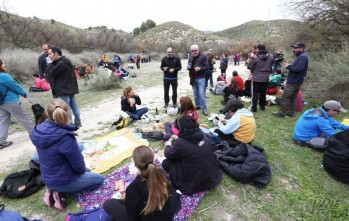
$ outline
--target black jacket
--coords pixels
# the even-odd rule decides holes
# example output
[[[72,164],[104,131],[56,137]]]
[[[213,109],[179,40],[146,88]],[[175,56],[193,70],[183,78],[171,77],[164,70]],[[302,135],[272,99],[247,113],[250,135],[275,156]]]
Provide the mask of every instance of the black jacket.
[[[170,168],[169,175],[170,179],[174,187],[180,190],[184,194],[190,195],[202,191],[210,189],[218,184],[222,177],[223,173],[219,166],[218,162],[214,154],[214,145],[206,138],[195,144],[191,141],[183,138],[178,138],[173,144],[173,146],[165,146],[165,157],[173,162],[175,164]]]
[[[40,78],[44,77],[47,71],[47,63],[46,59],[48,55],[48,54],[43,53],[43,54],[39,56],[38,61],[38,73]]]
[[[74,95],[79,93],[78,85],[73,66],[70,61],[70,60],[63,56],[57,60],[52,62],[52,64],[49,64],[47,69],[49,82],[51,86],[53,95],[54,97],[63,96],[69,96]]]
[[[136,105],[141,105],[141,100],[139,96],[133,96],[131,97],[135,100],[135,104],[132,108],[129,102],[127,97],[122,96],[121,99],[121,107],[122,111],[124,111],[133,112],[137,110]]]
[[[335,179],[345,184],[349,184],[349,129],[344,131],[336,134],[329,139],[329,143],[325,150],[323,158],[323,165],[325,170]]]
[[[178,71],[180,71],[182,68],[180,59],[177,57],[176,56],[170,57],[164,56],[161,62],[161,64],[160,68],[163,72],[164,71],[164,78],[166,80],[172,80],[177,79]],[[169,69],[172,69],[173,67],[174,71],[173,73],[169,72]],[[165,72],[164,69],[164,67],[168,67],[168,68]]]
[[[230,148],[225,145],[224,148],[218,148],[222,151],[216,152],[216,154],[220,165],[223,170],[224,171],[233,178],[244,183],[248,183],[255,186],[259,187],[263,187],[268,184],[271,178],[271,172],[263,149],[245,143],[241,143],[234,148]]]

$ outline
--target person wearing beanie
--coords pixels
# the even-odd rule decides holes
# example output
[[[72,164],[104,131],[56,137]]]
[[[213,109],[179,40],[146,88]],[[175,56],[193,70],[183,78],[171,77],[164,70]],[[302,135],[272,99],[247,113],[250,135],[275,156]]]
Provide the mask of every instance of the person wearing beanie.
[[[305,111],[303,115],[298,119],[295,125],[293,136],[293,138],[297,144],[314,148],[318,148],[323,149],[327,146],[328,138],[332,136],[337,133],[337,130],[348,130],[349,126],[347,126],[336,121],[333,117],[337,115],[340,112],[347,113],[347,110],[343,108],[339,102],[334,100],[329,100],[324,103],[322,107],[314,108]]]

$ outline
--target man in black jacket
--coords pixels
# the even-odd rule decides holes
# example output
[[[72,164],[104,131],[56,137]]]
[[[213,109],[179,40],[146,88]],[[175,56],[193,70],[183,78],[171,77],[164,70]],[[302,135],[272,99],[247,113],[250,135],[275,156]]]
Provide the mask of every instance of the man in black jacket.
[[[172,87],[172,97],[173,107],[177,107],[177,97],[178,77],[178,71],[180,71],[182,67],[180,59],[173,54],[173,50],[170,46],[167,50],[167,56],[163,57],[160,68],[164,73],[163,83],[164,87],[164,101],[165,103],[164,108],[168,108],[169,98],[169,89],[171,85]]]
[[[38,74],[41,79],[43,79],[45,77],[47,69],[47,64],[48,52],[50,45],[49,45],[46,43],[42,45],[42,49],[44,53],[39,56],[38,61]]]
[[[75,126],[81,127],[81,122],[79,109],[75,100],[74,95],[79,93],[78,85],[73,66],[70,61],[64,56],[62,56],[62,52],[60,48],[53,46],[49,50],[49,57],[52,61],[52,63],[48,64],[48,68],[47,70],[48,74],[48,78],[51,85],[53,97],[55,98],[59,98],[65,101],[70,108],[69,115],[70,120],[72,121],[72,115],[71,110],[74,115],[74,122]]]

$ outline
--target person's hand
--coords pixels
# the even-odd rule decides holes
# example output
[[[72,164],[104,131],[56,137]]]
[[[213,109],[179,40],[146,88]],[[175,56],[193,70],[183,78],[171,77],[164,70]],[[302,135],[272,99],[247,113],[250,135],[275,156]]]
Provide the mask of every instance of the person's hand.
[[[283,62],[284,67],[287,68],[288,64],[289,65],[288,61],[284,61],[286,62]]]
[[[26,98],[27,98],[27,93],[23,94],[23,97]]]
[[[201,70],[201,68],[200,67],[196,67],[193,69],[197,72]]]
[[[168,146],[172,146],[172,142],[173,141],[169,140],[164,143],[164,147]]]
[[[164,67],[164,69],[163,67],[164,71],[167,71],[168,67]]]
[[[168,72],[173,73],[174,71],[174,69],[172,68],[168,70],[170,71]]]
[[[170,137],[174,139],[174,140],[178,139],[178,136],[177,135],[173,135]]]
[[[133,95],[136,96],[138,96],[138,94],[134,91],[133,90]]]

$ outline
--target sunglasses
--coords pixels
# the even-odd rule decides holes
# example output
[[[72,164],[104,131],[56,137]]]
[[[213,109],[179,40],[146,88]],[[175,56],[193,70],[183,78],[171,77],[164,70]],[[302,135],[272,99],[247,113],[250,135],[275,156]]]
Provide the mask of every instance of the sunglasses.
[[[196,52],[198,50],[193,50],[190,52]]]

